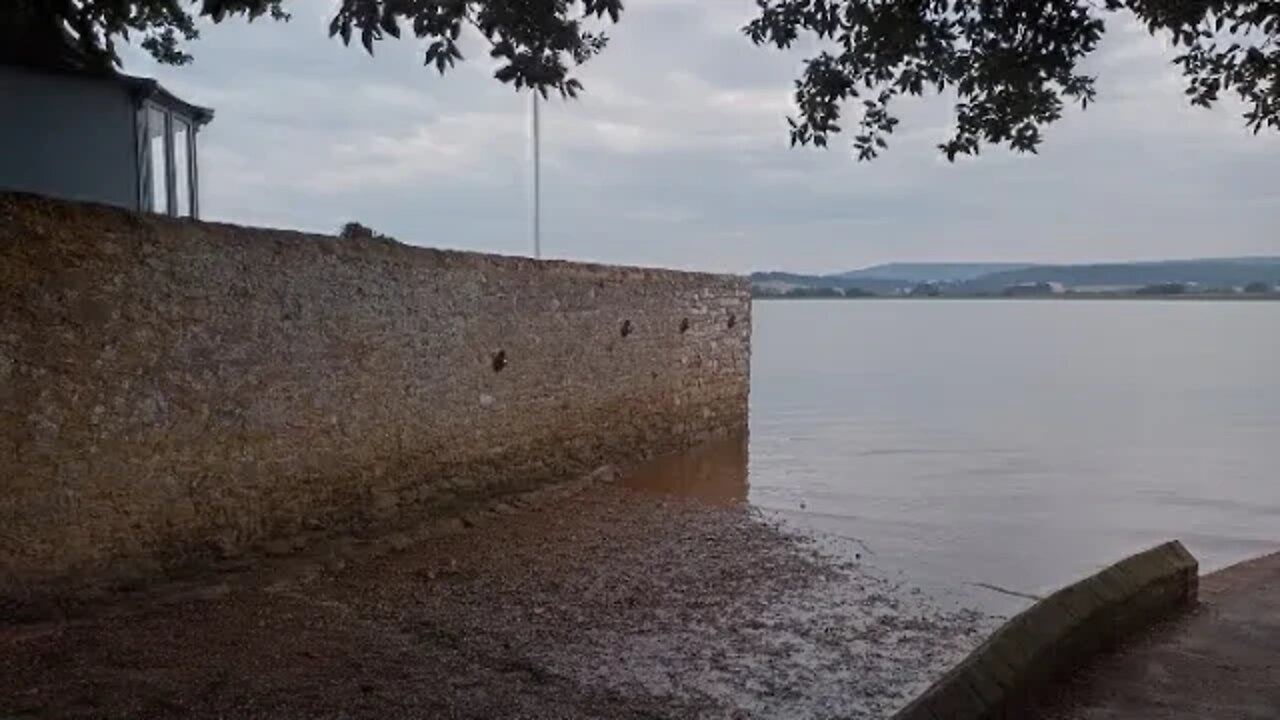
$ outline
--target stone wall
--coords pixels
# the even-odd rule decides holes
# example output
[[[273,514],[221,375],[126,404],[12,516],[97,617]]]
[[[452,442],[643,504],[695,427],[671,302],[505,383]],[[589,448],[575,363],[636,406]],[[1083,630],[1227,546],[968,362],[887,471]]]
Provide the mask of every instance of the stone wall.
[[[486,498],[671,451],[746,428],[750,326],[749,288],[741,278],[436,251],[380,240],[353,240],[169,219],[21,195],[0,194],[0,596],[52,592],[93,580],[151,576],[301,533],[342,533],[428,518]]]

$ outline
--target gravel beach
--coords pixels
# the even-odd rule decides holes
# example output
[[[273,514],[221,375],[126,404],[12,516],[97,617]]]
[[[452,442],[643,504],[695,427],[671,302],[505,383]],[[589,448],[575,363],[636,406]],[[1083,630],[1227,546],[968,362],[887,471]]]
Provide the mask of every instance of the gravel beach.
[[[981,641],[998,620],[965,609],[940,610],[925,597],[789,532],[739,503],[712,503],[637,491],[598,477],[513,498],[481,512],[390,536],[322,542],[279,558],[249,561],[193,582],[117,596],[64,619],[0,626],[0,717],[279,718],[885,718]]]

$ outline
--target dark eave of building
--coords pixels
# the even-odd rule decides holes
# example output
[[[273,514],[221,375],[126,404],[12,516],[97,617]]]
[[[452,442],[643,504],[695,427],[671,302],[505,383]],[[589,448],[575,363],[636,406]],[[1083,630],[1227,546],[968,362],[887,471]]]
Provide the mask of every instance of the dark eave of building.
[[[113,79],[126,86],[137,100],[150,100],[177,112],[189,118],[198,125],[203,125],[208,123],[215,117],[212,109],[188,103],[174,95],[167,90],[154,79],[139,77],[116,73]]]
[[[214,118],[213,110],[186,102],[171,93],[153,79],[123,74],[114,67],[109,58],[95,56],[80,45],[65,28],[0,22],[0,65],[15,66],[34,71],[116,83],[126,88],[137,101],[150,100],[188,117],[198,125],[206,124]]]

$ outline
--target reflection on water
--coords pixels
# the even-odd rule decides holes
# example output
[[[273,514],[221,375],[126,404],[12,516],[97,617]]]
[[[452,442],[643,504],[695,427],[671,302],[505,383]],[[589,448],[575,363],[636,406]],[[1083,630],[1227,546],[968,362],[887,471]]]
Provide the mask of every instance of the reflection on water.
[[[630,486],[726,504],[747,501],[804,530],[857,544],[864,561],[941,592],[978,593],[995,601],[1047,592],[1125,555],[1179,537],[1209,571],[1280,547],[1280,303],[1016,302],[883,302],[759,303],[754,314],[749,468],[744,438],[657,461],[624,481]]]
[[[643,491],[688,498],[723,506],[737,505],[745,502],[748,495],[748,441],[745,433],[741,436],[709,442],[682,454],[663,457],[652,461],[627,473],[620,481],[623,486]]]
[[[885,302],[758,303],[754,314],[751,407],[750,501],[804,528],[864,542],[873,563],[902,570],[921,582],[948,587],[994,587],[1040,595],[1129,553],[1179,537],[1209,571],[1280,547],[1280,303],[1024,302]]]

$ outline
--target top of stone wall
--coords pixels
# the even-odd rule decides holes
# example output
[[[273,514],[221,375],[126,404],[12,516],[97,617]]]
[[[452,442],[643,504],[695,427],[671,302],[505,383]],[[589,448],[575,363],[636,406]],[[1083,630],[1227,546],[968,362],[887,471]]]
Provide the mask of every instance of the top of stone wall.
[[[356,258],[400,259],[406,262],[443,267],[499,267],[509,270],[533,270],[568,275],[601,276],[615,278],[653,279],[664,276],[688,280],[716,278],[723,282],[741,285],[745,292],[747,280],[744,276],[660,268],[589,263],[555,259],[540,260],[522,256],[493,254],[417,246],[390,237],[348,238],[284,229],[255,227],[146,214],[106,205],[57,199],[32,194],[0,190],[0,237],[6,237],[10,243],[24,240],[18,229],[39,230],[41,243],[77,233],[77,229],[95,233],[124,234],[150,231],[155,236],[195,233],[228,245],[272,243],[282,246],[302,247],[320,253]]]

